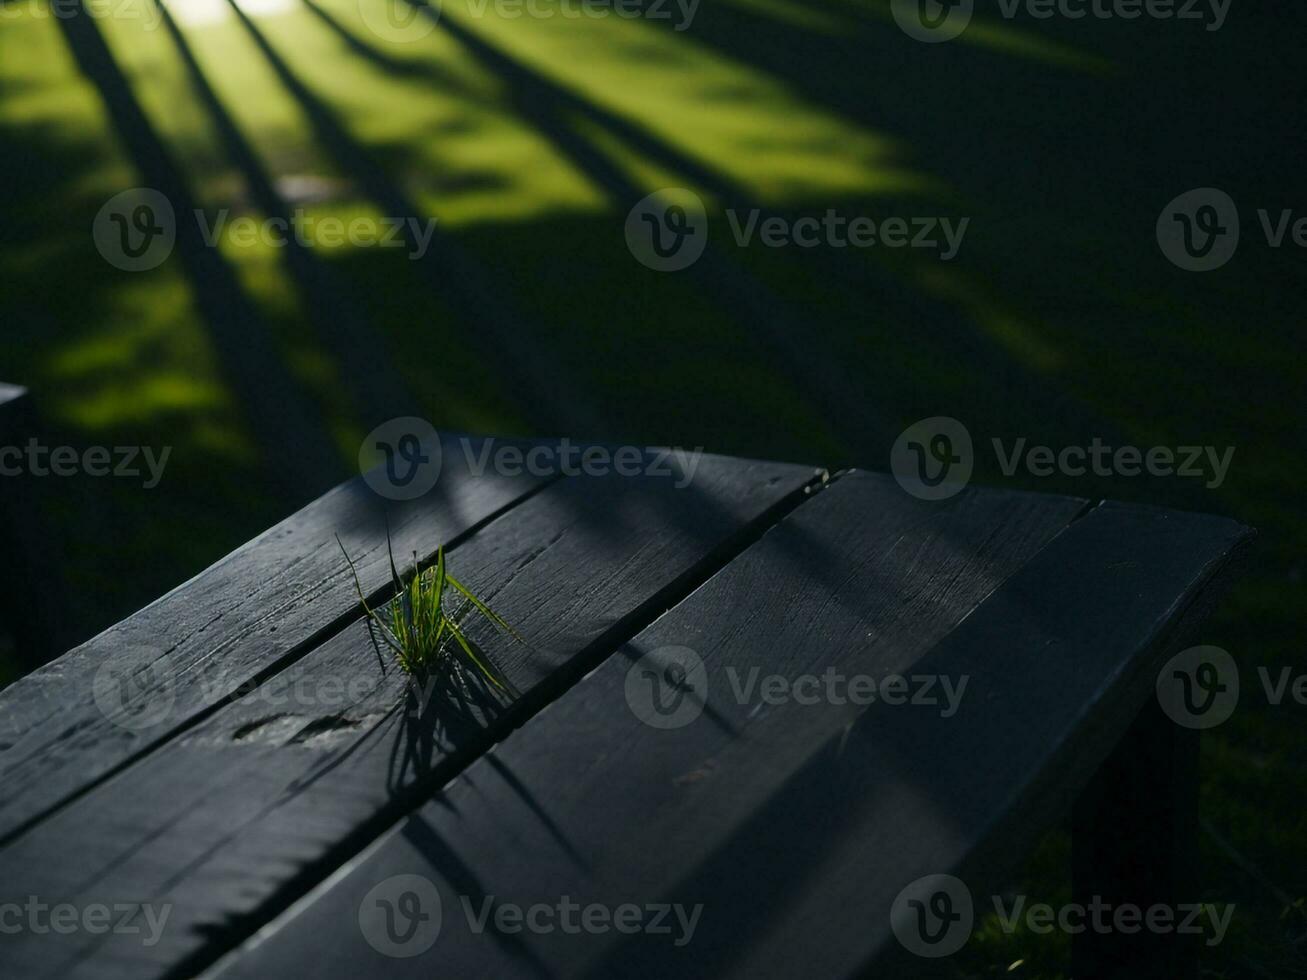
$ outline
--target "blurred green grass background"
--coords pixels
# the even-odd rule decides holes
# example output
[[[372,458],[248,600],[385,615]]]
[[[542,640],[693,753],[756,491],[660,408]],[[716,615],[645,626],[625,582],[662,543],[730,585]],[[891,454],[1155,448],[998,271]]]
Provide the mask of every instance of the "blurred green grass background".
[[[584,438],[885,469],[891,435],[915,418],[950,414],[966,423],[979,447],[1024,436],[1032,443],[1236,446],[1228,482],[1212,491],[1193,479],[1006,477],[982,448],[977,481],[1230,513],[1262,531],[1249,574],[1203,634],[1247,667],[1302,668],[1304,515],[1302,253],[1258,240],[1253,210],[1305,205],[1293,129],[1300,98],[1299,12],[1232,15],[1219,33],[1181,22],[1008,22],[984,11],[957,42],[921,45],[901,34],[881,0],[705,0],[686,30],[652,20],[504,17],[469,0],[445,0],[436,28],[407,44],[377,36],[384,0],[243,0],[170,0],[175,32],[159,26],[160,7],[138,0],[135,15],[95,19],[117,72],[85,72],[44,0],[0,4],[0,378],[34,390],[52,444],[173,446],[169,469],[157,490],[105,479],[89,493],[52,486],[42,496],[87,628],[105,627],[184,580],[326,488],[308,474],[289,498],[266,475],[289,464],[302,433],[248,410],[178,256],[146,275],[118,272],[97,254],[89,227],[108,197],[141,183],[139,134],[123,133],[106,109],[106,92],[132,100],[173,159],[198,207],[261,218],[257,165],[282,203],[317,217],[381,216],[395,199],[408,202],[476,262],[520,313],[521,343],[557,352],[553,405],[538,404],[504,378],[516,351],[487,345],[479,312],[440,269],[389,250],[313,247],[333,288],[356,303],[358,336],[385,354],[412,403],[440,429],[539,435],[579,389],[601,410]],[[1237,904],[1233,937],[1204,956],[1209,976],[1307,976],[1302,913],[1285,910],[1307,894],[1305,709],[1246,701],[1234,720],[1204,737],[1204,900]],[[275,343],[277,383],[308,398],[347,478],[363,434],[383,418],[367,403],[287,252],[226,239],[219,253]],[[781,215],[969,216],[968,236],[952,263],[916,250],[736,249],[724,212],[756,206]],[[766,310],[706,275],[654,273],[633,260],[622,239],[626,211],[641,195],[665,186],[691,187],[708,203],[711,247]],[[1152,233],[1161,207],[1182,191],[1209,184],[1227,190],[1242,206],[1246,241],[1230,266],[1209,275],[1186,274],[1165,262]],[[972,976],[1056,977],[1065,940],[996,931],[990,924],[962,967]],[[1066,897],[1064,833],[1042,842],[1022,887],[1038,901]],[[777,329],[804,354],[804,375],[775,343]],[[0,685],[19,673],[13,657],[0,661]]]

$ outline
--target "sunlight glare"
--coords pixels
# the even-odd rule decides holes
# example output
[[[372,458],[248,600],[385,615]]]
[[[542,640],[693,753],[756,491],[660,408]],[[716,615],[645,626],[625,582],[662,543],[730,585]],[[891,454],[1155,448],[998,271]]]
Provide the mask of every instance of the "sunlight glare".
[[[228,0],[171,0],[170,8],[176,18],[183,26],[209,26],[226,20],[233,14]],[[242,10],[252,17],[276,16],[290,12],[294,8],[293,0],[238,0]]]

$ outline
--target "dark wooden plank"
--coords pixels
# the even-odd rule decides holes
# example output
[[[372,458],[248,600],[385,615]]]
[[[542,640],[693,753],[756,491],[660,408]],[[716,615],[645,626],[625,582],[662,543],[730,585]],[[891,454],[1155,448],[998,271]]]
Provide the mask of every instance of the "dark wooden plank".
[[[811,468],[705,457],[687,486],[665,477],[568,477],[524,502],[448,553],[451,566],[529,639],[521,647],[484,628],[476,632],[524,695],[504,712],[484,703],[463,714],[444,701],[418,720],[406,702],[405,677],[380,663],[362,622],[348,628],[242,699],[235,701],[48,820],[0,853],[0,895],[47,895],[81,907],[127,895],[172,907],[168,927],[160,943],[145,948],[136,938],[21,935],[0,946],[0,972],[69,977],[188,975],[244,937],[458,771],[501,734],[546,703],[693,587],[800,498],[817,476]]]
[[[939,963],[908,954],[889,934],[889,912],[902,890],[925,875],[949,873],[968,885],[979,915],[994,911],[993,900],[1042,833],[1068,813],[1089,780],[1155,694],[1157,672],[1171,651],[1189,640],[1227,589],[1254,536],[1250,529],[1226,518],[1106,502],[1074,524],[922,662],[924,671],[970,671],[975,691],[953,725],[933,728],[916,716],[895,727],[883,716],[870,715],[852,749],[861,754],[849,778],[895,770],[900,774],[859,813],[859,827],[874,827],[877,853],[849,858],[825,899],[866,901],[872,925],[869,949],[879,976],[939,976]],[[849,917],[835,913],[832,925],[849,927]],[[837,942],[824,926],[817,941]],[[1170,788],[1160,779],[1157,792]]]
[[[938,963],[906,954],[891,935],[890,912],[900,891],[927,874],[953,873],[971,885],[981,903],[1036,830],[1067,805],[1150,694],[1157,665],[1168,643],[1198,615],[1249,532],[1228,520],[1105,504],[1069,527],[938,644],[916,638],[935,624],[940,608],[896,609],[889,630],[874,618],[887,593],[900,596],[919,574],[958,581],[945,558],[1005,536],[1013,523],[975,512],[945,535],[936,555],[920,555],[912,530],[887,533],[866,505],[858,531],[836,504],[839,483],[772,533],[752,553],[806,531],[806,573],[838,583],[835,589],[800,579],[793,598],[774,594],[779,555],[751,562],[748,553],[630,646],[632,657],[667,644],[695,644],[706,661],[710,691],[726,688],[725,665],[818,672],[832,661],[880,676],[897,671],[971,679],[967,697],[951,719],[879,703],[863,712],[791,704],[760,710],[715,697],[702,717],[684,729],[658,732],[632,720],[622,704],[626,667],[616,658],[458,780],[257,945],[225,964],[229,976],[274,975],[291,964],[330,976],[375,969],[397,977],[442,971],[499,976],[842,976],[875,962],[878,977],[938,973]],[[528,906],[569,896],[580,904],[673,903],[704,908],[693,942],[677,949],[667,936],[472,934],[457,896]],[[386,961],[365,942],[358,926],[360,904],[376,885],[404,872],[425,875],[437,884],[446,911],[439,940],[427,955]],[[897,561],[889,578],[867,556],[867,527]]]
[[[298,655],[317,638],[339,629],[356,615],[357,597],[334,536],[338,533],[358,562],[367,589],[381,588],[388,577],[383,526],[389,520],[398,552],[433,553],[436,546],[466,533],[549,482],[547,476],[474,474],[460,443],[451,436],[445,442],[443,468],[434,488],[418,501],[396,502],[377,496],[360,477],[342,485],[143,610],[0,693],[0,843],[186,725],[243,684]],[[137,727],[126,727],[107,716],[95,698],[97,672],[104,668],[103,680],[130,677],[132,686],[121,689],[129,711],[137,704],[158,704],[158,685],[170,684],[171,704],[156,720],[139,713]]]
[[[880,906],[863,898],[902,870],[893,836],[930,844],[964,841],[969,825],[934,812],[953,803],[952,789],[935,783],[931,768],[954,769],[957,761],[937,760],[921,729],[903,752],[896,726],[919,719],[922,706],[784,703],[771,705],[731,694],[753,668],[791,678],[835,671],[877,679],[910,671],[960,623],[973,623],[994,600],[985,600],[1084,508],[1082,500],[971,489],[942,505],[917,501],[884,477],[852,473],[814,497],[579,684],[472,767],[253,943],[220,965],[224,977],[276,976],[292,970],[322,976],[616,976],[841,975],[876,948]],[[660,934],[643,943],[610,934],[475,934],[459,897],[478,909],[488,895],[498,904],[559,904],[563,895],[582,905],[706,904],[693,940],[682,949]],[[443,906],[443,926],[434,947],[410,959],[388,959],[368,944],[360,927],[360,908],[372,889],[402,873],[423,875],[436,884]],[[651,718],[644,701],[626,698],[628,677],[650,663],[641,658],[666,646],[697,649],[706,671],[687,675],[696,693],[707,687],[706,708],[683,727],[663,730],[639,720],[632,705]],[[950,717],[940,729],[971,744],[977,733]],[[891,720],[871,738],[858,720],[870,715]],[[864,865],[853,878],[840,866],[845,860]],[[992,695],[987,686],[963,711]],[[972,675],[990,665],[968,663]]]

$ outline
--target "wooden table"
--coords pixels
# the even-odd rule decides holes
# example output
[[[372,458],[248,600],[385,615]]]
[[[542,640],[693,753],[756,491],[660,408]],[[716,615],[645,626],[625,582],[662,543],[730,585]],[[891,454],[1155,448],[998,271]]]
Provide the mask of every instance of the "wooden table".
[[[1157,721],[1153,688],[1162,660],[1192,636],[1251,533],[1225,518],[974,487],[943,503],[914,499],[887,476],[706,456],[691,481],[661,476],[474,475],[462,452],[449,450],[436,488],[412,503],[381,499],[359,479],[340,487],[124,622],[0,694],[0,977],[434,977],[843,977],[870,967],[895,978],[938,968],[895,937],[906,902],[948,912],[915,882],[938,874],[958,878],[983,905],[1053,821],[1151,785],[1139,821],[1120,809],[1078,824],[1081,881],[1107,893],[1179,888],[1169,863],[1185,821],[1192,742],[1180,727]],[[518,646],[488,628],[475,633],[522,694],[510,704],[420,703],[400,671],[377,654],[335,538],[341,536],[374,600],[387,594],[386,526],[400,555],[446,547],[451,568],[527,638]],[[63,929],[50,928],[39,907],[68,904]],[[1116,956],[1101,942],[1085,956]],[[105,928],[98,908],[118,910]]]

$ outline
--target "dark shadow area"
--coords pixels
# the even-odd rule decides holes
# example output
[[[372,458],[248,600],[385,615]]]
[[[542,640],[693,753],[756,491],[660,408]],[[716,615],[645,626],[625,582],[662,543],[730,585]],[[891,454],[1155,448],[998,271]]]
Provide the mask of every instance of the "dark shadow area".
[[[431,772],[437,746],[441,747],[442,755],[471,738],[480,737],[505,709],[505,698],[480,676],[457,665],[436,675],[413,675],[405,692],[400,726],[391,749],[388,782],[392,795],[399,796],[425,780]],[[476,645],[481,656],[486,656],[485,651]]]
[[[1297,49],[1305,14],[1295,6],[1262,16],[1235,6],[1220,32],[1182,21],[1012,18],[979,4],[974,30],[949,44],[917,44],[897,27],[884,0],[708,0],[683,33],[657,17],[624,24],[588,76],[583,52],[524,15],[506,33],[451,0],[435,22],[441,51],[374,38],[353,3],[315,0],[278,12],[230,0],[233,21],[192,25],[175,0],[153,49],[135,30],[79,12],[51,28],[97,93],[110,125],[53,110],[57,85],[0,71],[1,315],[15,371],[0,380],[36,384],[50,444],[177,446],[167,484],[153,496],[122,480],[38,482],[39,537],[72,586],[14,566],[7,581],[67,605],[61,626],[81,640],[169,590],[346,474],[339,446],[386,417],[418,413],[442,429],[568,435],[882,469],[902,424],[941,414],[963,420],[975,442],[975,483],[1233,514],[1266,530],[1252,574],[1202,638],[1228,647],[1248,670],[1298,671],[1306,526],[1295,489],[1304,483],[1301,249],[1266,244],[1257,209],[1301,208],[1301,161],[1293,126],[1307,91]],[[961,825],[998,791],[978,770],[923,754],[926,724],[875,710],[842,736],[817,747],[783,786],[664,898],[748,913],[733,932],[705,931],[683,959],[637,939],[617,947],[592,975],[711,974],[794,928],[806,897],[827,882],[838,841],[882,803],[934,830]],[[1204,896],[1239,906],[1240,933],[1213,954],[1211,974],[1272,976],[1283,962],[1301,966],[1301,936],[1275,946],[1303,891],[1301,723],[1293,705],[1260,704],[1250,693],[1229,725],[1206,735]],[[176,973],[193,974],[278,915],[479,756],[484,790],[500,780],[541,829],[538,842],[587,872],[586,847],[531,792],[533,773],[486,753],[485,725],[519,723],[492,692],[455,681],[414,690],[361,737],[285,788],[291,794],[342,784],[363,755],[384,758],[389,801],[342,846],[301,862],[292,880],[257,909],[205,930],[204,948]],[[454,213],[420,262],[376,250],[290,246],[275,266],[294,287],[283,311],[190,220],[202,198],[286,219],[296,202],[280,181],[313,172],[320,147],[365,204],[395,217]],[[756,207],[765,215],[967,215],[972,221],[956,263],[909,250],[734,247],[724,210]],[[177,280],[120,274],[99,259],[86,229],[106,196],[130,182],[159,188],[178,213]],[[1086,446],[1096,439],[1111,446],[1235,447],[1229,480],[1033,472],[1000,461],[1013,446]],[[707,253],[693,268],[669,275],[645,269],[626,251],[621,224],[635,201],[664,181],[711,195]],[[1195,275],[1171,266],[1157,248],[1153,223],[1176,193],[1210,185],[1231,192],[1244,219],[1240,252],[1225,269]],[[621,497],[588,481],[558,497],[569,533],[603,544],[639,531],[640,488]],[[409,821],[412,844],[468,896],[497,891],[472,860],[433,831],[428,812]],[[692,483],[659,518],[689,539],[724,515],[719,499]],[[712,554],[611,634],[642,627],[749,539],[747,533]],[[745,139],[695,142],[708,108],[727,129],[772,99],[793,111]],[[981,950],[993,970],[1044,976],[1038,940],[1004,937]],[[272,67],[267,114],[225,97],[223,74]],[[830,555],[808,555],[785,538],[784,563],[814,589],[840,590]],[[602,658],[588,647],[569,671],[535,661],[550,704]],[[885,156],[844,172],[838,134],[885,144]],[[171,308],[170,334],[195,321],[200,340],[138,330],[133,318]],[[349,411],[327,415],[296,378],[337,385]],[[16,731],[48,706],[28,704],[4,720],[0,752],[21,748]],[[747,740],[751,726],[709,704],[702,725]],[[38,36],[1,22],[0,66]],[[666,90],[633,93],[656,63],[680,70]],[[368,110],[400,118],[426,97],[415,127],[369,125]],[[307,51],[328,52],[356,90],[320,72]],[[0,639],[0,688],[16,676],[15,649]],[[233,169],[211,184],[188,168],[221,159]],[[549,973],[526,943],[508,950],[538,977]],[[478,581],[488,599],[511,594],[511,575]],[[1042,866],[1026,870],[1030,894],[1058,886]],[[257,66],[208,58],[254,44]],[[924,180],[880,189],[879,166]],[[567,172],[539,177],[527,168],[557,156]],[[349,506],[372,509],[376,495],[356,486]],[[768,169],[768,158],[790,152],[804,163]],[[645,650],[629,643],[615,659],[624,668]],[[1014,703],[1007,718],[1018,728],[1033,706]],[[318,343],[295,350],[288,327]],[[382,510],[357,533],[381,533]],[[608,590],[557,602],[603,602]],[[819,921],[810,935],[839,943]]]
[[[414,815],[405,823],[404,834],[425,857],[429,856],[445,878],[455,889],[451,906],[457,915],[462,912],[461,902],[468,901],[478,908],[489,901],[492,915],[495,907],[494,899],[478,881],[473,870],[462,861],[459,855],[448,847],[420,815]],[[490,941],[501,946],[533,975],[541,980],[549,980],[553,975],[546,965],[535,955],[529,945],[516,936],[503,934],[498,930],[490,930],[492,934]]]
[[[416,414],[416,406],[380,337],[371,328],[360,301],[345,282],[316,258],[311,247],[295,233],[285,234],[285,264],[297,287],[298,297],[315,332],[326,344],[337,365],[338,375],[351,394],[358,419],[367,430],[389,419]],[[189,77],[229,157],[242,174],[254,204],[264,217],[293,226],[293,209],[280,194],[253,147],[247,141],[204,74],[190,46],[169,9],[168,0],[156,0],[162,23],[177,49]]]
[[[304,6],[347,47],[350,53],[367,62],[386,74],[397,78],[414,79],[430,82],[443,90],[471,97],[460,77],[436,64],[406,60],[389,54],[382,46],[375,45],[361,38],[318,0],[303,0]]]
[[[614,200],[619,214],[629,211],[646,192],[577,128],[579,122],[601,129],[647,159],[738,207],[748,206],[746,194],[721,174],[677,151],[639,126],[575,94],[497,48],[466,27],[451,12],[414,1],[415,8],[436,20],[440,27],[490,71],[507,81],[513,106],[525,124],[539,130],[571,162]],[[839,435],[850,458],[876,458],[892,441],[892,428],[871,400],[866,399],[847,372],[844,361],[829,350],[795,308],[711,244],[703,258],[686,272],[749,335],[761,328],[779,374],[788,375],[798,391],[818,408],[826,425]]]
[[[247,301],[238,281],[217,251],[207,245],[193,216],[199,210],[179,167],[132,94],[131,86],[106,44],[94,17],[81,6],[73,15],[55,18],[81,71],[97,86],[116,131],[145,185],[166,196],[176,215],[176,246],[227,377],[256,438],[264,447],[268,482],[279,487],[285,499],[301,504],[339,481],[343,472],[316,411],[291,378],[258,311]]]
[[[492,282],[449,236],[437,230],[416,269],[443,304],[453,304],[465,323],[477,325],[463,334],[469,343],[481,346],[513,391],[531,407],[533,417],[542,430],[591,434],[595,432],[599,413],[587,406],[588,394],[539,338],[539,331],[531,326],[532,318],[508,307],[503,288]],[[229,5],[283,85],[299,104],[320,140],[340,166],[388,216],[406,218],[425,214],[391,179],[366,150],[348,134],[330,109],[304,85],[236,0]],[[406,222],[404,232],[414,251],[421,251]]]

